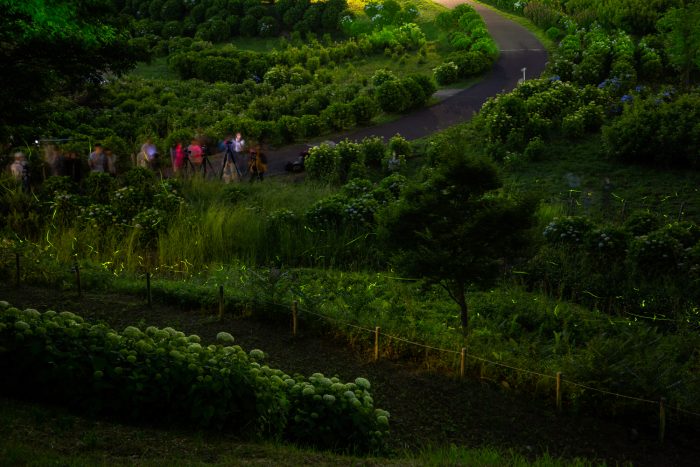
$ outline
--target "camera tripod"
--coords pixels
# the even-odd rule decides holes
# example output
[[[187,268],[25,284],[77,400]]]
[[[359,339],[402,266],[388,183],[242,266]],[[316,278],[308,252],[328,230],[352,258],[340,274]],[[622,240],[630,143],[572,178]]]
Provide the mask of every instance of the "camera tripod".
[[[190,159],[191,151],[188,149],[184,149],[183,152],[184,156],[182,166],[183,173],[187,175],[194,174],[196,173],[196,168],[194,164]],[[207,173],[207,167],[213,172],[214,170],[213,166],[206,151],[206,147],[202,147],[202,153],[201,155],[202,159],[201,168],[203,177],[206,179]]]
[[[239,179],[239,181],[242,177],[242,174],[237,164],[233,150],[231,149],[232,143],[228,142],[226,145],[226,151],[224,155],[220,172],[220,179],[223,178],[224,171],[227,164],[228,163],[232,164]]]

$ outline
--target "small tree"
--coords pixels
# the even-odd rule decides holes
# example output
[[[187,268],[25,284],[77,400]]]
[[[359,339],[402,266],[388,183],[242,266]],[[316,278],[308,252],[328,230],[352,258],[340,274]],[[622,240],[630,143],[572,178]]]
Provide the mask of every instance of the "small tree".
[[[700,67],[700,29],[699,25],[700,19],[700,3],[694,2],[682,2],[683,6],[679,8],[672,8],[658,21],[657,26],[663,36],[668,57],[671,64],[679,71],[683,85],[689,86],[692,70]]]
[[[496,169],[491,162],[458,154],[439,168],[431,170],[425,181],[407,189],[397,203],[386,210],[380,220],[380,235],[392,255],[392,263],[405,274],[415,277],[421,277],[431,283],[440,285],[459,306],[463,332],[468,334],[469,314],[467,291],[471,286],[488,285],[498,277],[505,259],[525,243],[526,231],[531,225],[534,203],[509,199],[497,193],[500,183]]]

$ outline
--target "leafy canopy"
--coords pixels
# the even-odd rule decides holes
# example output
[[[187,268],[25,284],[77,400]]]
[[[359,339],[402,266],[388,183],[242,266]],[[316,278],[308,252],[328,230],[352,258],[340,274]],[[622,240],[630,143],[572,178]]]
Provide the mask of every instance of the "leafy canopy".
[[[121,18],[114,13],[112,2],[105,0],[0,0],[0,60],[4,65],[0,78],[0,100],[4,103],[0,110],[0,126],[33,122],[39,111],[37,105],[49,96],[59,93],[82,91],[90,85],[102,82],[107,74],[120,74],[134,65],[134,54],[127,42],[128,38],[122,27]]]
[[[518,201],[507,198],[497,191],[501,184],[496,168],[490,161],[462,154],[458,150],[442,161],[438,168],[429,171],[424,181],[407,189],[397,205],[388,209],[381,220],[380,236],[392,254],[392,263],[404,273],[441,286],[460,307],[462,328],[468,330],[469,316],[466,295],[469,286],[490,284],[499,276],[504,260],[525,244],[526,231],[530,228],[534,204],[529,201]]]

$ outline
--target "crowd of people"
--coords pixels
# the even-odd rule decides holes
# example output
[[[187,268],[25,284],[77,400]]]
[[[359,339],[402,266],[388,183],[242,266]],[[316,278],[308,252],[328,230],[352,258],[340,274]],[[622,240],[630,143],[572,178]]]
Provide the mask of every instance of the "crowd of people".
[[[189,171],[196,173],[201,172],[206,173],[207,168],[214,170],[208,158],[212,153],[213,148],[223,155],[219,171],[222,179],[226,182],[239,181],[248,176],[250,181],[262,181],[267,170],[267,159],[259,144],[248,146],[239,131],[236,135],[229,134],[222,142],[216,143],[205,137],[195,137],[188,143],[184,141],[177,141],[170,151],[173,172],[177,174]]]
[[[170,149],[170,161],[163,160],[159,151],[151,138],[147,138],[140,148],[133,162],[136,166],[155,171],[160,171],[166,176],[183,176],[192,175],[202,172],[205,176],[207,168],[226,182],[245,180],[246,176],[251,181],[262,181],[267,170],[267,158],[259,144],[248,145],[240,133],[227,135],[223,141],[217,142],[205,136],[197,136],[188,141],[178,140]],[[109,148],[100,143],[94,144],[86,160],[82,159],[77,151],[71,149],[74,145],[59,146],[52,143],[43,145],[41,167],[43,172],[40,176],[68,176],[79,184],[86,172],[106,173],[112,176],[118,176],[117,155]],[[10,176],[28,188],[30,181],[30,169],[25,153],[16,152],[9,168]],[[222,160],[215,170],[209,158],[215,154],[223,154]]]

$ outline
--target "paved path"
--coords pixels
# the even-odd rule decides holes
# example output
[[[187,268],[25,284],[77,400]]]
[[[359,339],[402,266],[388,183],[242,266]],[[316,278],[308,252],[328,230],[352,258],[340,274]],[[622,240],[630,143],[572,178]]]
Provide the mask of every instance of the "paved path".
[[[527,29],[505,18],[487,7],[467,1],[451,0],[436,0],[436,2],[450,8],[462,3],[470,3],[481,14],[492,36],[502,51],[492,70],[478,83],[468,88],[455,93],[436,104],[403,116],[391,122],[375,126],[357,129],[335,137],[336,140],[341,139],[359,140],[367,136],[377,135],[387,139],[398,133],[410,140],[423,137],[461,122],[469,120],[481,107],[487,98],[500,92],[512,90],[522,76],[522,68],[526,68],[526,77],[538,77],[543,71],[548,58],[543,45]],[[268,152],[269,175],[283,173],[286,162],[294,159],[307,145],[299,143]]]

